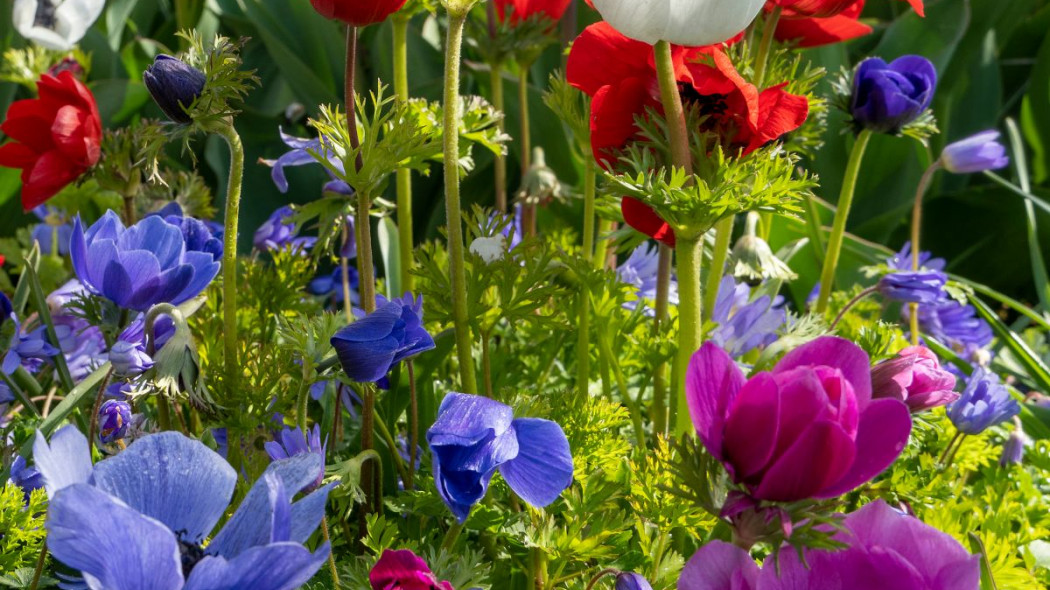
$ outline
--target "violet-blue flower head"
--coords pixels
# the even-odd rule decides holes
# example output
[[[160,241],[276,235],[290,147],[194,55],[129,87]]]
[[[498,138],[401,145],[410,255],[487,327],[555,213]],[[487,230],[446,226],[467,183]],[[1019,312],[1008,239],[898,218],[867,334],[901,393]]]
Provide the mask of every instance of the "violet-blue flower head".
[[[75,221],[71,249],[73,267],[78,277],[89,291],[107,298],[120,306],[138,311],[145,311],[155,304],[163,302],[179,304],[201,293],[219,272],[220,265],[211,252],[193,249],[185,237],[182,228],[170,223],[158,215],[148,216],[127,229],[111,209],[85,232],[78,217]]]
[[[396,363],[435,347],[434,340],[422,325],[422,295],[415,299],[407,292],[404,297],[388,301],[382,298],[377,299],[377,309],[364,317],[355,321],[336,333],[331,340],[344,371],[354,382],[376,382],[383,378]]]
[[[289,186],[284,169],[288,166],[299,166],[320,163],[310,152],[321,154],[326,158],[329,164],[341,173],[343,169],[342,159],[332,150],[323,145],[319,138],[299,138],[286,134],[281,128],[280,135],[282,140],[291,150],[275,160],[263,160],[263,163],[272,167],[272,180],[281,193],[287,193]],[[338,179],[326,166],[325,170],[332,180],[323,188],[327,192],[334,192],[349,196],[354,194],[353,189],[343,181]]]
[[[787,322],[787,314],[781,297],[772,300],[767,294],[749,302],[750,288],[744,283],[737,284],[732,276],[726,275],[721,282],[711,319],[719,324],[710,333],[709,338],[736,359],[757,348],[768,346],[778,339],[778,332]]]
[[[109,350],[109,358],[115,374],[122,376],[128,376],[140,374],[150,369],[154,364],[152,358],[146,354],[145,349],[142,343],[117,340]]]
[[[1004,466],[1021,463],[1023,459],[1026,447],[1031,444],[1031,439],[1025,434],[1019,424],[1009,435],[1003,445],[1002,452],[999,461],[1000,465]]]
[[[34,467],[28,466],[24,457],[16,456],[11,466],[9,481],[22,489],[24,496],[24,501],[27,505],[32,492],[36,490],[44,487],[43,475]]]
[[[616,575],[615,584],[615,590],[652,590],[650,583],[642,575],[632,572],[622,572]]]
[[[60,353],[59,349],[51,345],[47,340],[44,325],[29,331],[24,331],[16,316],[12,313],[8,316],[14,323],[14,328],[9,344],[9,348],[4,358],[0,370],[9,375],[15,372],[23,362],[50,358]]]
[[[155,61],[143,73],[144,84],[159,107],[173,121],[180,124],[190,124],[192,120],[187,110],[202,93],[207,79],[204,73],[172,56],[161,54],[156,56]]]
[[[946,297],[934,303],[920,306],[918,313],[921,331],[960,352],[969,354],[974,350],[988,346],[994,337],[990,324],[978,316],[976,310],[972,305],[962,303]],[[910,312],[910,308],[906,305],[903,310],[906,318]]]
[[[919,117],[931,104],[937,84],[937,72],[932,63],[924,57],[908,54],[888,64],[880,58],[868,58],[859,65],[854,76],[851,110],[854,121],[859,127],[880,133],[897,134],[905,126]]]
[[[617,268],[617,277],[621,282],[635,287],[637,299],[623,303],[624,309],[635,310],[641,303],[645,315],[649,317],[655,317],[655,310],[651,303],[656,300],[659,248],[648,243],[643,243],[635,249],[624,263]],[[669,284],[668,297],[668,304],[677,306],[679,300],[677,279],[673,275]]]
[[[342,304],[344,297],[342,286],[342,271],[341,266],[337,266],[331,273],[314,278],[307,286],[307,291],[314,295],[332,297],[336,304]],[[347,268],[350,288],[351,304],[358,304],[360,296],[358,292],[359,284],[359,276],[356,268],[352,265]]]
[[[99,438],[102,443],[108,444],[124,438],[132,419],[131,408],[127,401],[111,399],[106,401],[100,406],[98,420]]]
[[[944,168],[950,172],[959,174],[974,173],[1003,168],[1009,165],[1009,158],[1005,147],[998,140],[1000,133],[995,130],[987,130],[948,145],[943,150],[940,158],[940,162]]]
[[[186,250],[200,251],[210,253],[215,261],[221,261],[223,254],[223,245],[224,227],[214,222],[201,220],[191,217],[185,216],[181,207],[177,201],[172,201],[159,210],[146,216],[159,216],[169,223],[179,227],[182,231],[186,246]]]
[[[903,245],[901,250],[886,259],[886,263],[892,270],[907,271],[912,270],[913,265],[912,260],[912,253],[911,242],[909,241]],[[922,250],[919,254],[919,268],[934,271],[944,271],[947,262],[942,258],[934,258],[930,252]]]
[[[473,506],[484,497],[490,482],[497,469],[514,492],[531,506],[545,507],[554,501],[571,483],[573,476],[573,462],[567,439],[557,422],[534,418],[514,419],[512,407],[481,396],[450,392],[442,401],[438,411],[438,418],[425,436],[433,454],[433,474],[439,495],[461,523],[466,520]]]
[[[264,448],[268,456],[274,461],[285,459],[304,453],[312,453],[321,457],[321,466],[314,481],[303,490],[307,493],[320,487],[323,481],[324,473],[324,460],[326,453],[326,442],[320,441],[320,425],[316,424],[306,435],[300,428],[286,428],[274,434],[274,440],[264,443]]]
[[[294,215],[294,210],[289,206],[283,206],[274,211],[270,216],[255,232],[253,238],[253,246],[260,251],[274,251],[289,247],[295,252],[304,253],[308,252],[316,242],[318,238],[310,237],[300,237],[297,231],[296,224],[289,219]]]
[[[53,253],[62,256],[69,254],[69,242],[72,232],[72,226],[61,212],[47,205],[40,205],[31,211],[42,221],[33,227],[31,234],[31,239],[39,244],[41,254],[49,255]]]
[[[928,304],[941,300],[944,296],[944,287],[947,282],[947,275],[940,271],[919,269],[918,271],[906,270],[887,273],[880,280],[877,286],[878,290],[884,297],[896,301],[908,303]]]
[[[1008,388],[1002,384],[998,376],[982,367],[977,367],[967,381],[959,399],[946,406],[948,417],[960,432],[972,435],[979,434],[988,428],[1008,420],[1020,412],[1020,406],[1010,393]]]
[[[173,431],[144,436],[120,453],[91,467],[86,438],[70,425],[54,434],[49,445],[39,433],[33,451],[50,499],[47,523],[49,549],[57,560],[82,574],[90,587],[119,589],[248,588],[255,590],[292,590],[307,582],[326,560],[330,548],[326,542],[312,554],[302,545],[321,522],[329,489],[328,485],[294,502],[290,499],[312,482],[321,464],[318,455],[304,454],[270,464],[220,531],[211,531],[226,512],[238,475],[225,460],[201,443]]]
[[[13,393],[8,385],[4,382],[0,380],[0,428],[6,427],[6,415],[10,405],[15,399]]]

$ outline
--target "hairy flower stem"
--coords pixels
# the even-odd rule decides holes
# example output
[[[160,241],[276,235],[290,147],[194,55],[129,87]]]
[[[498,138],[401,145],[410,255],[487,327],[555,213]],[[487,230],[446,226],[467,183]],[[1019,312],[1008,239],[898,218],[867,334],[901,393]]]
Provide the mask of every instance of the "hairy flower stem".
[[[685,408],[684,399],[684,371],[686,364],[681,362],[683,355],[687,364],[689,356],[699,347],[701,322],[700,311],[702,307],[700,281],[700,254],[703,238],[702,234],[697,238],[679,239],[677,247],[678,258],[677,263],[679,286],[679,373],[673,388],[676,393],[676,403],[672,404],[673,411],[668,414],[668,424],[674,423],[676,432],[684,431],[683,415],[688,423],[688,414],[680,411]],[[670,136],[672,163],[675,168],[683,169],[688,179],[692,177],[692,160],[685,114],[675,74],[670,42],[659,41],[654,48],[661,98]],[[658,293],[661,284],[670,284],[671,265],[661,265],[658,274]],[[656,321],[660,322],[661,316],[657,312]],[[695,313],[695,317],[685,317],[690,313]],[[657,374],[663,369],[657,368]]]
[[[913,271],[918,271],[920,267],[920,245],[922,214],[923,198],[929,187],[936,171],[941,168],[939,159],[926,169],[919,182],[913,206],[911,224],[911,266]],[[911,337],[911,343],[914,347],[919,345],[919,322],[918,311],[919,305],[915,303],[909,303],[909,317]]]
[[[848,311],[858,303],[865,298],[878,290],[878,286],[876,285],[865,289],[848,302],[840,311],[832,323],[830,324],[829,331],[833,331],[845,316]]]
[[[48,553],[46,535],[41,547],[40,554],[37,561],[29,588],[31,590],[37,590],[44,567]]]
[[[444,127],[443,139],[445,187],[449,261],[452,292],[453,321],[456,337],[457,355],[463,393],[477,394],[478,390],[472,353],[473,340],[469,322],[465,265],[465,254],[460,196],[460,173],[457,155],[459,151],[459,129],[462,115],[459,93],[462,43],[465,22],[472,2],[449,3],[449,25],[446,46],[444,93]]]
[[[227,190],[224,221],[224,245],[222,266],[223,296],[224,364],[227,392],[237,391],[240,372],[238,357],[238,350],[237,294],[238,290],[237,267],[237,245],[239,214],[244,162],[244,148],[231,120],[216,127],[215,132],[227,142],[230,151],[231,161]]]
[[[402,291],[414,291],[414,276],[411,272],[414,266],[413,248],[414,242],[412,188],[411,169],[403,168],[396,172],[397,219],[399,246],[400,287]],[[403,104],[409,100],[408,68],[407,57],[407,35],[409,16],[399,12],[392,17],[393,37],[394,90],[398,101]]]
[[[111,380],[113,373],[112,365],[102,380],[89,417],[88,449],[89,459],[93,462],[92,452],[98,430],[98,416],[106,390]]]
[[[753,84],[758,88],[759,92],[764,88],[766,74],[776,29],[782,13],[782,7],[776,6],[766,16],[763,23],[761,39],[755,56]],[[761,220],[761,238],[768,241],[771,230],[773,214],[769,212],[760,213]]]
[[[343,293],[344,311],[347,324],[352,323],[354,319],[352,311],[351,294],[351,289],[349,273],[349,260],[344,256],[340,256],[341,281],[341,285]],[[342,238],[345,245],[351,238],[349,235],[348,225],[345,221],[342,225]],[[356,230],[353,238],[356,242]]]
[[[590,366],[590,294],[588,286],[583,282],[580,286],[578,308],[577,379],[576,383],[579,399],[586,400],[589,392]],[[587,262],[592,263],[596,255],[594,245],[595,239],[594,232],[596,185],[596,166],[592,158],[586,158],[584,179],[583,257]]]
[[[371,198],[367,192],[358,190],[356,194],[357,202],[355,225],[357,244],[357,262],[359,278],[359,290],[361,305],[366,313],[372,313],[376,307],[375,281],[370,218]],[[349,298],[345,303],[350,306]]]
[[[342,586],[339,578],[337,569],[334,558],[334,553],[329,550],[328,560],[329,572],[332,578],[333,586],[337,590]],[[322,516],[321,525],[323,539],[330,544],[331,538],[326,514]]]
[[[719,287],[725,273],[725,267],[729,254],[735,216],[728,216],[717,223],[715,227],[716,233],[712,262],[705,286],[703,308],[703,319],[705,323],[710,320],[718,295]]]
[[[531,156],[532,152],[531,141],[530,116],[528,87],[529,83],[529,74],[532,62],[519,64],[519,86],[520,142],[521,175],[524,182],[532,163]],[[526,203],[522,207],[524,232],[529,236],[535,236],[537,229],[537,203]]]
[[[185,325],[185,318],[177,307],[169,303],[160,303],[153,306],[148,310],[144,319],[144,329],[145,353],[151,357],[156,353],[156,345],[154,327],[157,318],[163,315],[169,315],[178,330],[180,325]],[[158,416],[158,425],[162,431],[171,430],[171,424],[170,410],[166,395],[161,394],[156,396]]]
[[[508,212],[507,183],[507,165],[506,154],[501,153],[495,157],[494,165],[495,187],[495,202],[497,211],[504,213]],[[500,62],[494,62],[490,64],[491,98],[494,108],[501,113],[505,111],[505,98],[502,74],[504,65]],[[502,117],[496,124],[502,134],[505,130],[505,122]]]
[[[834,283],[838,263],[844,239],[846,224],[854,196],[860,169],[864,154],[873,132],[866,129],[859,133],[852,148],[845,174],[828,243],[821,276],[820,292],[815,309],[818,314],[823,314],[827,309]]]
[[[664,244],[660,244],[658,258],[656,296],[654,306],[654,319],[651,332],[654,337],[658,336],[665,322],[669,320],[670,279],[671,275],[673,253],[672,249]],[[653,401],[651,409],[651,417],[655,433],[663,433],[667,431],[668,424],[667,407],[667,363],[662,363],[654,368],[653,377]]]
[[[679,328],[677,357],[676,400],[674,419],[675,433],[680,434],[688,431],[692,425],[685,396],[685,377],[691,356],[698,350],[702,337],[701,269],[703,253],[703,235],[691,238],[678,238],[676,248],[679,291]]]
[[[409,453],[410,460],[408,467],[408,475],[405,481],[405,489],[411,492],[414,488],[414,481],[418,451],[418,432],[419,428],[418,411],[418,402],[413,360],[407,359],[406,364],[408,373],[410,397],[410,412],[409,416],[410,422]]]

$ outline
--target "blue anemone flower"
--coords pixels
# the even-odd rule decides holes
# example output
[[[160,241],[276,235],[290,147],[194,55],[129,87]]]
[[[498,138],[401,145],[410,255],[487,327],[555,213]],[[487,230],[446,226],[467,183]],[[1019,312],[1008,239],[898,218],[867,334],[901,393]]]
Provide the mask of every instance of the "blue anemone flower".
[[[203,235],[189,241],[182,227],[170,223],[158,215],[148,216],[127,229],[116,214],[111,210],[85,231],[78,216],[75,221],[73,237],[71,241],[71,254],[74,270],[85,287],[94,294],[103,296],[120,306],[138,311],[145,311],[155,304],[163,302],[178,304],[186,301],[202,292],[219,272],[220,265],[213,252],[194,248],[207,246],[211,240]],[[195,234],[204,224],[187,224]]]
[[[50,499],[47,522],[48,546],[57,560],[81,572],[88,587],[112,590],[214,590],[245,587],[255,590],[291,590],[307,582],[325,561],[331,547],[325,542],[313,554],[302,545],[321,522],[329,489],[328,485],[293,503],[292,497],[312,482],[322,467],[320,457],[308,453],[272,463],[220,531],[203,544],[226,511],[236,483],[236,473],[225,460],[201,443],[175,432],[146,435],[118,454],[91,467],[86,438],[70,425],[55,433],[49,445],[39,432],[33,452]]]
[[[342,285],[342,271],[341,266],[337,266],[330,274],[318,276],[308,284],[307,291],[314,295],[321,296],[331,296],[337,305],[343,302],[344,296]],[[361,299],[358,292],[359,284],[359,275],[356,268],[351,265],[348,269],[351,303],[357,305]]]
[[[31,233],[31,239],[39,244],[40,252],[46,255],[55,254],[63,256],[68,254],[70,239],[73,227],[67,220],[63,212],[47,205],[40,205],[32,210],[32,213],[42,221],[34,226]]]
[[[483,498],[490,482],[497,469],[514,492],[530,505],[540,507],[548,506],[571,484],[573,477],[573,461],[567,439],[559,424],[548,420],[533,418],[514,419],[512,407],[481,396],[449,392],[440,405],[437,419],[425,436],[433,454],[433,473],[438,494],[461,523],[467,519],[473,505]]]
[[[272,179],[277,188],[283,193],[288,192],[289,186],[284,170],[285,166],[299,166],[320,163],[310,152],[324,155],[330,165],[341,172],[344,170],[342,161],[335,152],[323,145],[319,138],[298,138],[284,133],[283,129],[279,129],[281,139],[291,150],[275,160],[263,160],[263,163],[272,167]],[[348,184],[338,179],[326,166],[325,170],[332,180],[324,186],[324,192],[333,192],[349,196],[354,194],[353,190]]]
[[[336,350],[341,365],[348,376],[356,382],[376,382],[382,379],[394,365],[403,360],[435,347],[435,342],[422,325],[423,302],[422,295],[415,299],[409,292],[402,297],[388,301],[382,297],[377,297],[377,309],[340,330],[331,338],[331,343]]]
[[[172,201],[159,210],[146,216],[159,216],[169,223],[179,227],[182,231],[186,246],[186,250],[192,250],[210,253],[215,261],[221,260],[223,253],[223,240],[225,229],[223,225],[213,221],[201,220],[184,215],[181,205],[176,201]]]
[[[255,232],[253,238],[253,246],[260,251],[275,251],[290,246],[293,251],[305,254],[317,243],[317,237],[300,237],[297,231],[296,224],[288,219],[294,215],[294,210],[288,205],[276,209],[270,216]]]
[[[300,428],[287,428],[274,434],[274,440],[264,443],[264,448],[268,456],[274,461],[285,459],[304,453],[311,453],[319,456],[323,465],[326,454],[326,441],[322,442],[320,438],[320,425],[316,424],[306,435]],[[323,481],[324,473],[323,469],[318,472],[316,480],[305,488],[304,492],[309,492],[320,487]]]
[[[927,304],[937,302],[945,297],[944,288],[947,282],[947,275],[941,271],[921,269],[917,271],[909,270],[903,270],[884,274],[878,284],[878,290],[885,297],[892,300],[909,303]]]
[[[772,344],[778,339],[778,332],[787,322],[787,314],[781,297],[772,298],[766,294],[750,302],[750,288],[744,283],[737,284],[731,275],[727,275],[721,281],[711,319],[719,324],[710,332],[710,339],[721,347],[734,358],[738,358],[754,349]]]
[[[1001,383],[998,376],[982,367],[977,367],[967,381],[966,386],[958,399],[945,407],[949,418],[959,431],[968,434],[978,434],[990,427],[1008,420],[1020,412],[1020,406],[1010,393],[1007,387]]]
[[[616,270],[619,281],[635,287],[637,299],[623,304],[624,309],[635,310],[639,304],[643,305],[643,313],[649,317],[655,317],[655,310],[651,304],[656,298],[659,250],[657,246],[647,243],[643,243],[636,248],[624,262]],[[677,279],[672,275],[669,285],[668,296],[668,304],[677,306],[679,301]]]
[[[937,84],[937,71],[929,60],[921,56],[909,55],[899,58],[888,64],[880,58],[868,58],[859,65],[854,76],[851,110],[855,123],[860,127],[880,133],[897,134],[905,126],[919,117],[931,104]]]
[[[30,499],[31,493],[37,489],[42,489],[44,484],[42,475],[36,468],[28,466],[24,457],[16,456],[11,466],[9,481],[22,489],[24,496],[24,501],[27,505]]]
[[[56,356],[60,351],[48,342],[45,332],[46,326],[41,326],[31,331],[24,331],[15,314],[11,313],[9,317],[14,323],[14,329],[10,341],[8,350],[3,359],[1,370],[9,375],[15,372],[24,362],[44,359]]]
[[[1000,133],[995,130],[987,130],[947,145],[941,153],[940,161],[946,170],[959,174],[980,172],[1003,168],[1009,165],[1009,159],[1006,148],[998,140]]]

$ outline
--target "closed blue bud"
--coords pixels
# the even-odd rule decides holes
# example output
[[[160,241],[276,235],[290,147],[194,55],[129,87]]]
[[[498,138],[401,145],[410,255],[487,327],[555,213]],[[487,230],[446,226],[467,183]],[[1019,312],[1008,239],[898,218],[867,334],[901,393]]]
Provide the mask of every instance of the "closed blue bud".
[[[652,586],[644,577],[639,574],[631,572],[621,572],[616,576],[615,585],[615,590],[652,590]]]
[[[74,269],[79,279],[90,292],[107,298],[122,307],[144,312],[155,304],[164,302],[177,305],[201,293],[218,273],[220,266],[213,252],[199,249],[207,246],[211,240],[187,240],[181,227],[170,223],[158,215],[148,216],[127,229],[113,211],[107,211],[105,215],[85,231],[78,216],[75,221],[70,251]]]
[[[1005,467],[1009,465],[1022,463],[1026,446],[1031,445],[1031,440],[1022,430],[1019,423],[1015,429],[1009,436],[1003,445],[1002,453],[999,460],[1000,465]]]
[[[889,273],[883,276],[876,287],[882,295],[892,300],[909,303],[927,304],[936,302],[944,298],[944,287],[947,281],[947,277],[943,272],[932,270],[926,270],[912,271],[908,270]]]
[[[946,406],[948,416],[957,429],[965,434],[976,435],[990,427],[1008,420],[1020,412],[1020,406],[996,375],[981,367],[977,367],[967,381],[966,386],[959,399]]]
[[[103,444],[108,444],[124,438],[127,433],[128,427],[131,422],[132,417],[130,405],[124,400],[108,400],[101,405],[98,418],[99,432],[99,439]]]
[[[171,56],[162,54],[156,57],[154,63],[145,70],[143,78],[146,87],[159,107],[172,121],[182,124],[190,124],[192,120],[187,110],[202,93],[206,82],[204,73]]]
[[[153,367],[153,360],[145,353],[145,348],[141,342],[133,342],[117,340],[109,350],[108,357],[115,373],[121,376],[128,376],[140,374]]]
[[[439,407],[437,419],[426,435],[433,457],[433,474],[439,495],[461,523],[466,520],[473,506],[484,497],[489,484],[497,469],[513,491],[527,503],[536,507],[545,507],[554,501],[571,483],[573,476],[573,462],[567,438],[559,425],[552,421],[533,418],[514,419],[512,410],[509,406],[481,396],[449,392]]]
[[[894,134],[900,132],[903,127],[917,119],[931,104],[937,84],[937,72],[932,63],[924,57],[910,55],[899,58],[888,64],[880,58],[869,58],[860,64],[854,77],[851,111],[854,121],[859,127],[876,132]]]
[[[406,293],[405,297],[387,301],[380,296],[375,311],[341,329],[331,340],[344,371],[354,382],[376,382],[382,379],[394,365],[403,360],[435,347],[434,340],[422,325],[422,296],[415,298]]]
[[[987,130],[950,144],[943,149],[940,159],[941,165],[950,172],[959,174],[972,173],[1004,168],[1009,164],[1006,148],[998,140],[1000,133],[995,130]]]

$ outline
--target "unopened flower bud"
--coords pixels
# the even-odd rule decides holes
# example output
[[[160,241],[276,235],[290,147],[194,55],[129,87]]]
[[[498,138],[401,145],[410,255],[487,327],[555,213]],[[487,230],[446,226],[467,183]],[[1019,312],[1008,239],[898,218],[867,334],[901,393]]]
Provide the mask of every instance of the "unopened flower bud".
[[[738,240],[733,249],[729,263],[731,272],[735,279],[746,283],[751,286],[756,286],[766,280],[774,280],[789,281],[798,277],[787,264],[776,256],[766,241],[757,235],[758,214],[749,213],[747,219],[747,228],[743,236]]]
[[[1015,428],[1004,443],[1001,456],[999,460],[1000,465],[1004,466],[1021,463],[1025,451],[1025,447],[1031,444],[1031,440],[1024,432],[1020,424],[1020,420],[1015,417]]]
[[[174,57],[162,54],[157,56],[154,62],[143,74],[144,83],[157,104],[172,121],[182,124],[190,124],[192,120],[187,110],[202,93],[206,82],[204,73]]]
[[[107,444],[124,438],[132,419],[130,404],[124,401],[114,400],[109,400],[103,403],[99,411],[98,421],[99,425],[99,438],[102,443]]]
[[[536,204],[562,196],[561,184],[553,170],[546,165],[544,151],[540,146],[533,149],[532,163],[522,180],[517,196],[520,201],[530,204]]]
[[[109,359],[116,374],[122,376],[137,375],[151,368],[154,362],[146,352],[142,343],[119,340],[114,343],[109,352]]]
[[[615,590],[652,590],[652,586],[644,577],[639,574],[631,572],[621,572],[616,576],[615,585]]]
[[[950,144],[944,148],[939,161],[947,171],[959,174],[980,172],[1003,168],[1010,163],[1005,148],[998,140],[1000,133],[994,130],[988,130]]]

